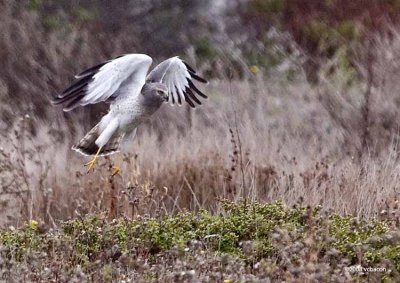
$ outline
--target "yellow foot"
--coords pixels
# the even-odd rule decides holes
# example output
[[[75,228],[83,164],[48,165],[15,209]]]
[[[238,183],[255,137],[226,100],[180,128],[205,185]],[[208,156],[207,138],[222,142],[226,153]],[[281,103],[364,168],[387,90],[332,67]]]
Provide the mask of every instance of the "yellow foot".
[[[118,166],[114,166],[113,165],[112,170],[113,168],[112,177],[116,175],[120,172],[120,167]]]
[[[93,159],[84,165],[85,167],[87,166],[88,168],[87,173],[89,173],[93,168],[93,172],[96,165],[98,156],[101,150],[101,148],[99,148]]]
[[[96,160],[98,158],[96,157],[94,158],[83,166],[88,167],[87,172],[88,174],[93,168],[93,172],[95,167],[95,166],[97,162]]]

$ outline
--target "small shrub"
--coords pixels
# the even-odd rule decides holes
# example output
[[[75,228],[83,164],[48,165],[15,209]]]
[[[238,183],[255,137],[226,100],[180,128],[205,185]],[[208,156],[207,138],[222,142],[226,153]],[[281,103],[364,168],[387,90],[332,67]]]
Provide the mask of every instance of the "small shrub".
[[[400,266],[399,250],[400,246],[400,232],[391,228],[386,221],[357,221],[354,217],[322,213],[316,208],[298,206],[290,209],[280,201],[266,204],[244,201],[237,203],[222,201],[224,211],[219,214],[212,214],[205,210],[198,212],[182,212],[155,217],[139,217],[132,220],[120,219],[109,222],[101,215],[67,221],[54,231],[41,234],[37,222],[33,221],[18,230],[4,230],[0,232],[0,242],[2,257],[17,270],[26,266],[34,265],[39,268],[29,269],[32,275],[45,279],[39,271],[50,265],[57,265],[59,270],[75,270],[81,267],[81,277],[89,276],[93,270],[99,270],[98,275],[103,280],[115,280],[122,278],[134,270],[140,278],[151,278],[161,280],[174,275],[181,262],[193,269],[183,277],[204,276],[215,268],[215,260],[220,261],[224,274],[235,278],[244,272],[243,266],[253,266],[245,273],[259,278],[284,279],[312,276],[327,278],[334,275],[345,279],[344,268],[354,265],[383,267],[393,272],[369,274],[378,278],[395,279]],[[51,272],[45,276],[48,281],[58,275]],[[123,268],[118,273],[114,272],[117,265]],[[155,268],[160,265],[164,266],[162,271]],[[323,274],[316,274],[318,269]]]

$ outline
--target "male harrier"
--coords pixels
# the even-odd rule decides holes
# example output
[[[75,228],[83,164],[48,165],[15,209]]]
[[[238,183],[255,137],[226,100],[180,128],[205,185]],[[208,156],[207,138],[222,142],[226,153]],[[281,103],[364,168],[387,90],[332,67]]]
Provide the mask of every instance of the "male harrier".
[[[152,63],[151,57],[143,54],[127,54],[92,67],[75,76],[78,81],[73,84],[52,101],[53,104],[65,103],[63,111],[69,111],[77,107],[102,102],[107,102],[111,103],[109,112],[100,121],[96,126],[89,131],[86,135],[73,149],[86,156],[94,155],[93,159],[84,166],[88,166],[88,172],[95,167],[97,157],[111,154],[120,151],[120,145],[124,146],[134,138],[138,126],[160,108],[163,102],[177,103],[181,105],[184,100],[194,109],[197,104],[202,104],[197,96],[208,98],[193,84],[193,79],[203,83],[208,83],[205,79],[199,77],[193,69],[178,57],[171,58],[164,61],[157,66],[147,75],[149,68]]]

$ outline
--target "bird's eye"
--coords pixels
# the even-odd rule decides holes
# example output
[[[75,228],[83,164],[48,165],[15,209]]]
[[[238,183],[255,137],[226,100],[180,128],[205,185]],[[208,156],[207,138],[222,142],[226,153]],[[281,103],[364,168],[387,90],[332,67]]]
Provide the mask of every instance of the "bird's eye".
[[[162,90],[158,90],[157,92],[159,95],[163,95],[164,92]]]

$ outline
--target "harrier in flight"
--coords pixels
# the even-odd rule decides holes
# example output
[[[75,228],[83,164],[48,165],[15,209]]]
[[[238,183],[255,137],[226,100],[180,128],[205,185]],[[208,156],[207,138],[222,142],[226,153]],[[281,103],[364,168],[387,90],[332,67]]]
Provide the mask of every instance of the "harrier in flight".
[[[69,111],[77,107],[102,102],[110,102],[110,110],[100,121],[97,125],[88,132],[73,149],[86,156],[94,156],[92,160],[84,165],[88,167],[88,172],[95,167],[97,158],[117,152],[135,137],[137,127],[159,109],[163,102],[168,102],[172,105],[176,103],[180,105],[185,102],[193,108],[201,104],[199,97],[208,98],[193,84],[194,80],[204,83],[208,82],[196,74],[195,70],[182,60],[177,57],[170,58],[162,62],[148,74],[149,68],[152,63],[152,58],[143,54],[127,54],[92,67],[75,76],[77,81],[66,89],[51,102],[56,105],[64,104],[63,111]],[[118,167],[114,173],[118,172]]]

